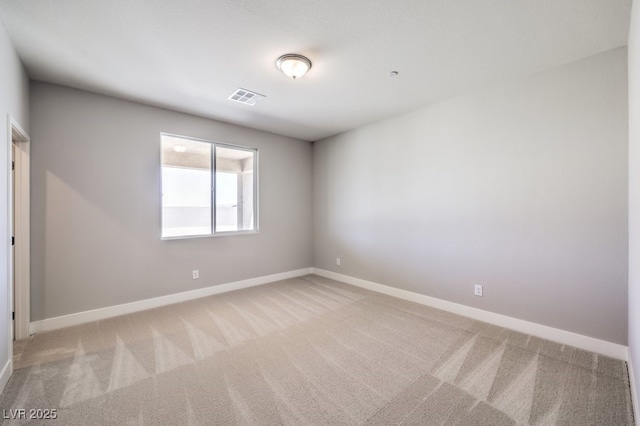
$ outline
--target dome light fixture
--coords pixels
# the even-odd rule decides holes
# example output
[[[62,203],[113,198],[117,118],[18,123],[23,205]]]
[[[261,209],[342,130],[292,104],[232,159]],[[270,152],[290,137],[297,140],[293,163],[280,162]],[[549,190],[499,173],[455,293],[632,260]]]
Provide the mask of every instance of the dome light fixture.
[[[311,68],[312,64],[310,60],[304,56],[297,54],[286,54],[281,56],[277,59],[276,64],[277,68],[281,71],[286,75],[294,80],[301,77]]]

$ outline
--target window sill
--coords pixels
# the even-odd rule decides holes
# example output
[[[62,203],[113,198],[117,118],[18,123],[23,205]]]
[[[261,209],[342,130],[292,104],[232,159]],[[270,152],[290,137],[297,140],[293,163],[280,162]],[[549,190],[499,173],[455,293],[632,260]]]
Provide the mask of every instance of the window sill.
[[[213,234],[193,235],[177,236],[161,237],[160,239],[164,241],[167,240],[177,240],[192,239],[224,237],[243,235],[257,234],[260,232],[257,230],[251,230],[249,231],[236,231],[220,232]]]

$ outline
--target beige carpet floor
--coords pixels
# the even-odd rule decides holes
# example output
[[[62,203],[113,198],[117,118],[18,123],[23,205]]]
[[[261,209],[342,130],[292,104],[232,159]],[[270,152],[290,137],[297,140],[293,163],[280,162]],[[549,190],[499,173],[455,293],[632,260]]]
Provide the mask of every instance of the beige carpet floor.
[[[0,399],[5,416],[17,409],[57,409],[57,419],[37,421],[2,419],[4,424],[125,425],[186,425],[237,424],[294,425],[413,424],[502,425],[519,424],[626,425],[634,423],[626,363],[438,310],[382,295],[312,275],[36,335],[16,344],[15,371]]]

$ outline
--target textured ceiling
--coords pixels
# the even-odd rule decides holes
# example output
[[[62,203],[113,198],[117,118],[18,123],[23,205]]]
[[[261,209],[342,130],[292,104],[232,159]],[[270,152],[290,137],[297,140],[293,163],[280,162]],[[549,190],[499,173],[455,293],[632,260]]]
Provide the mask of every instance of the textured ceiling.
[[[109,0],[0,0],[0,17],[31,78],[133,100],[307,140],[316,140],[440,100],[496,81],[536,72],[627,44],[631,0],[321,0],[217,0]],[[284,53],[299,53],[308,56],[314,64],[309,73],[298,81],[289,80],[275,68],[275,60]],[[254,107],[226,100],[239,86],[268,96]],[[398,77],[388,77],[391,70],[399,71]]]

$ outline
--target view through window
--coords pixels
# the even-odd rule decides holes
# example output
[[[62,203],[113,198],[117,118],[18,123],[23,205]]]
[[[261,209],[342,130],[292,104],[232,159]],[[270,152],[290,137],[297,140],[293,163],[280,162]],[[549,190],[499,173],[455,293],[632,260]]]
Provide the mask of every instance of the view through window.
[[[162,170],[162,238],[169,238],[213,235],[219,233],[247,232],[257,230],[256,222],[257,212],[257,153],[255,149],[234,146],[170,135],[161,134]]]

